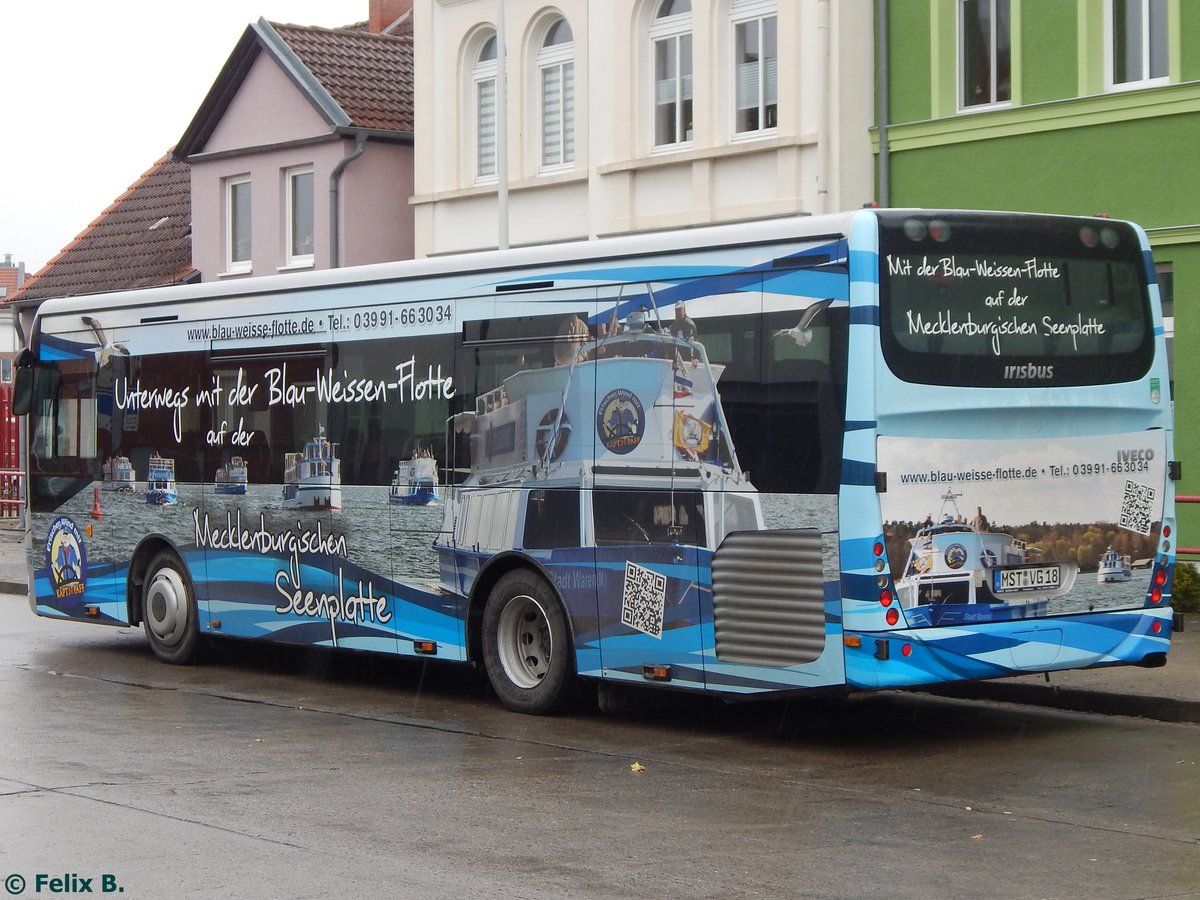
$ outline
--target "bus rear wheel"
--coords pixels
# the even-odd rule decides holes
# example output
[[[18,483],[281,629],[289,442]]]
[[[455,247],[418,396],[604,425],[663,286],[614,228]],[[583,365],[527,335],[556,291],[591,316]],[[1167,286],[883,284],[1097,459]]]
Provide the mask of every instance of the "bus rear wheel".
[[[152,558],[142,590],[142,619],[145,632],[155,655],[162,661],[173,664],[185,664],[196,658],[200,640],[197,606],[191,584],[182,564],[173,553],[162,551]]]
[[[573,694],[575,682],[572,647],[564,610],[556,594],[543,579],[528,571],[518,570],[504,575],[490,593],[485,606],[482,624],[483,659],[490,683],[504,705],[516,711],[538,715],[560,710],[568,704]]]

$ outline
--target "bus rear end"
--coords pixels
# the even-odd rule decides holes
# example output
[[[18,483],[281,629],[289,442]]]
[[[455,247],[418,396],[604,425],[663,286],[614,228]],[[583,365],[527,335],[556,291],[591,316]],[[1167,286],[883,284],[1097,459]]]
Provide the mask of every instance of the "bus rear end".
[[[843,556],[859,562],[844,578],[847,681],[854,688],[892,687],[1121,664],[1162,665],[1173,625],[1170,597],[1175,543],[1171,398],[1160,306],[1146,237],[1135,226],[1114,220],[963,212],[881,211],[859,215],[852,240],[851,358],[871,361],[849,376],[842,521],[863,523],[852,535],[843,527]]]

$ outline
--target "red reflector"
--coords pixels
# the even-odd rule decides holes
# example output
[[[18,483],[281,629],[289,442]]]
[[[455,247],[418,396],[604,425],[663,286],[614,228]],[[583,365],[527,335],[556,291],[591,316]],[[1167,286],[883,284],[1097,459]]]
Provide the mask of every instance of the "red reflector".
[[[1152,623],[1151,628],[1152,632],[1156,634],[1160,633],[1162,629],[1162,623],[1156,620]]]
[[[1151,599],[1152,603],[1157,604],[1161,602],[1162,596],[1162,590],[1158,587],[1154,587],[1151,592]]]
[[[913,651],[912,645],[908,644],[904,644],[901,651],[903,656],[906,657],[910,657]]]
[[[886,589],[880,592],[879,601],[883,607],[890,606],[893,599],[892,591]]]
[[[875,556],[881,556],[884,552],[884,545],[880,542],[876,542],[873,547],[873,551]]]
[[[899,617],[899,610],[895,607],[890,607],[887,611],[885,617],[888,624],[893,625],[897,624]]]
[[[1166,570],[1160,569],[1155,572],[1154,580],[1155,584],[1160,586],[1165,585],[1167,578]]]

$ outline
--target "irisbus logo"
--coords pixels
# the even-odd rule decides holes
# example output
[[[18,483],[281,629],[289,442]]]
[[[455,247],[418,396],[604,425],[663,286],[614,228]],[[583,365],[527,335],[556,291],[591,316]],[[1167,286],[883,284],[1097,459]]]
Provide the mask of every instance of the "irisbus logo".
[[[1003,379],[1010,380],[1051,380],[1054,375],[1054,365],[1047,365],[1024,364],[1020,365],[1005,365]]]

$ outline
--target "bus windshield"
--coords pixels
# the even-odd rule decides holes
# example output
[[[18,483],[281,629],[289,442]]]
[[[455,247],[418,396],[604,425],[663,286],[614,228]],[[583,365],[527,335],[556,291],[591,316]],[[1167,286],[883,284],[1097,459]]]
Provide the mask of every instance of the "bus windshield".
[[[1143,377],[1152,361],[1154,332],[1148,299],[1146,270],[1136,233],[1130,225],[1109,220],[992,215],[880,213],[880,283],[882,343],[886,361],[898,378],[915,383],[984,387],[1030,385],[1062,386],[1124,382]]]

